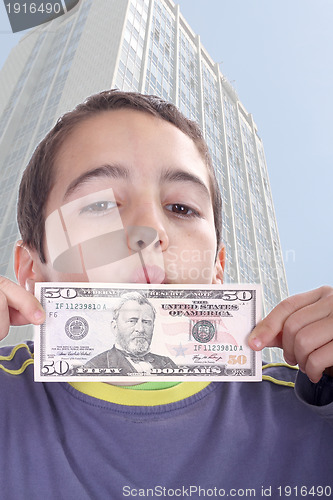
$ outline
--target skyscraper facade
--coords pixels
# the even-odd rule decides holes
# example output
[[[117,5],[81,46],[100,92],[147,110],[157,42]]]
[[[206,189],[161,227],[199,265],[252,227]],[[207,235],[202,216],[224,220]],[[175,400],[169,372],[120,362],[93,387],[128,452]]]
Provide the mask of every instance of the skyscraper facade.
[[[12,247],[18,236],[15,215],[18,183],[22,172],[34,148],[60,115],[88,96],[103,89],[116,88],[156,94],[175,103],[185,115],[199,123],[203,131],[210,150],[220,186],[223,200],[223,239],[227,253],[225,282],[254,282],[263,284],[264,314],[273,308],[288,292],[263,145],[253,118],[242,105],[236,92],[206,51],[198,35],[194,33],[180,12],[180,7],[170,0],[81,0],[76,8],[67,14],[29,32],[12,51],[0,75],[0,137],[0,274],[12,276]]]

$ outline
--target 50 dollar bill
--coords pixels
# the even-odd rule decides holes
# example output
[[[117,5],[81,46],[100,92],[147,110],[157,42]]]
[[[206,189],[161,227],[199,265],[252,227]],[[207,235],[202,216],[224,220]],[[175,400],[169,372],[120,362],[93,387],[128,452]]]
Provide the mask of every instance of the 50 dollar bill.
[[[160,380],[181,381],[261,381],[261,353],[249,349],[247,338],[256,324],[261,318],[261,285],[156,285],[73,283],[36,283],[36,295],[46,312],[46,321],[41,325],[35,327],[35,360],[34,365],[35,381],[73,381],[136,382]]]

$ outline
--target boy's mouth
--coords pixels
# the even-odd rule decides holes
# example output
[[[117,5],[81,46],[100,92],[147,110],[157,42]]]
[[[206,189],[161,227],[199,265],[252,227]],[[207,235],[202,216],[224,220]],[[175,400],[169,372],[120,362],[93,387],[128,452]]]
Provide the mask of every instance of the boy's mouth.
[[[131,276],[130,282],[135,283],[163,284],[166,284],[165,278],[166,278],[164,270],[158,266],[154,265],[144,265],[141,267],[136,269]]]

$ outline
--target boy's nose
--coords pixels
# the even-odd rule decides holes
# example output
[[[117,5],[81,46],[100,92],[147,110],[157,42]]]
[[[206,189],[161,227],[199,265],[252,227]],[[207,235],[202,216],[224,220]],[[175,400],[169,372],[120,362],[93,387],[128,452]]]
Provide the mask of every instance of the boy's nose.
[[[159,247],[160,241],[156,230],[151,227],[141,226],[128,226],[125,228],[127,239],[128,247],[132,250],[136,252],[141,251],[150,246],[154,243],[153,247]]]
[[[126,221],[124,225],[127,236],[129,248],[134,251],[141,251],[149,246],[153,249],[154,248],[164,251],[169,245],[169,239],[163,219],[163,215],[154,207],[150,206],[150,204],[145,204],[145,207],[138,207],[131,219]]]

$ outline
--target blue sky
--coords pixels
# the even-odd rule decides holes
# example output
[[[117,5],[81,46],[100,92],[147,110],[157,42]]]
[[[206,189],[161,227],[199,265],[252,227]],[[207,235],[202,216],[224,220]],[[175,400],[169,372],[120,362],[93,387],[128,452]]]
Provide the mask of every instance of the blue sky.
[[[247,110],[253,114],[259,133],[263,140],[290,292],[297,293],[325,284],[333,284],[333,149],[333,67],[332,63],[333,41],[333,1],[326,0],[179,0],[182,13],[194,31],[200,34],[202,43],[215,61],[222,61],[221,70],[234,85],[241,101]]]
[[[324,283],[333,285],[333,232],[332,228],[333,204],[333,67],[332,62],[333,40],[333,0],[179,0],[181,11],[193,30],[201,35],[201,41],[213,59],[221,63],[221,70],[233,84],[245,108],[253,115],[264,144],[290,293],[296,293],[317,287]],[[0,7],[0,67],[2,67],[11,47],[17,43],[23,33],[12,35],[2,1]]]

